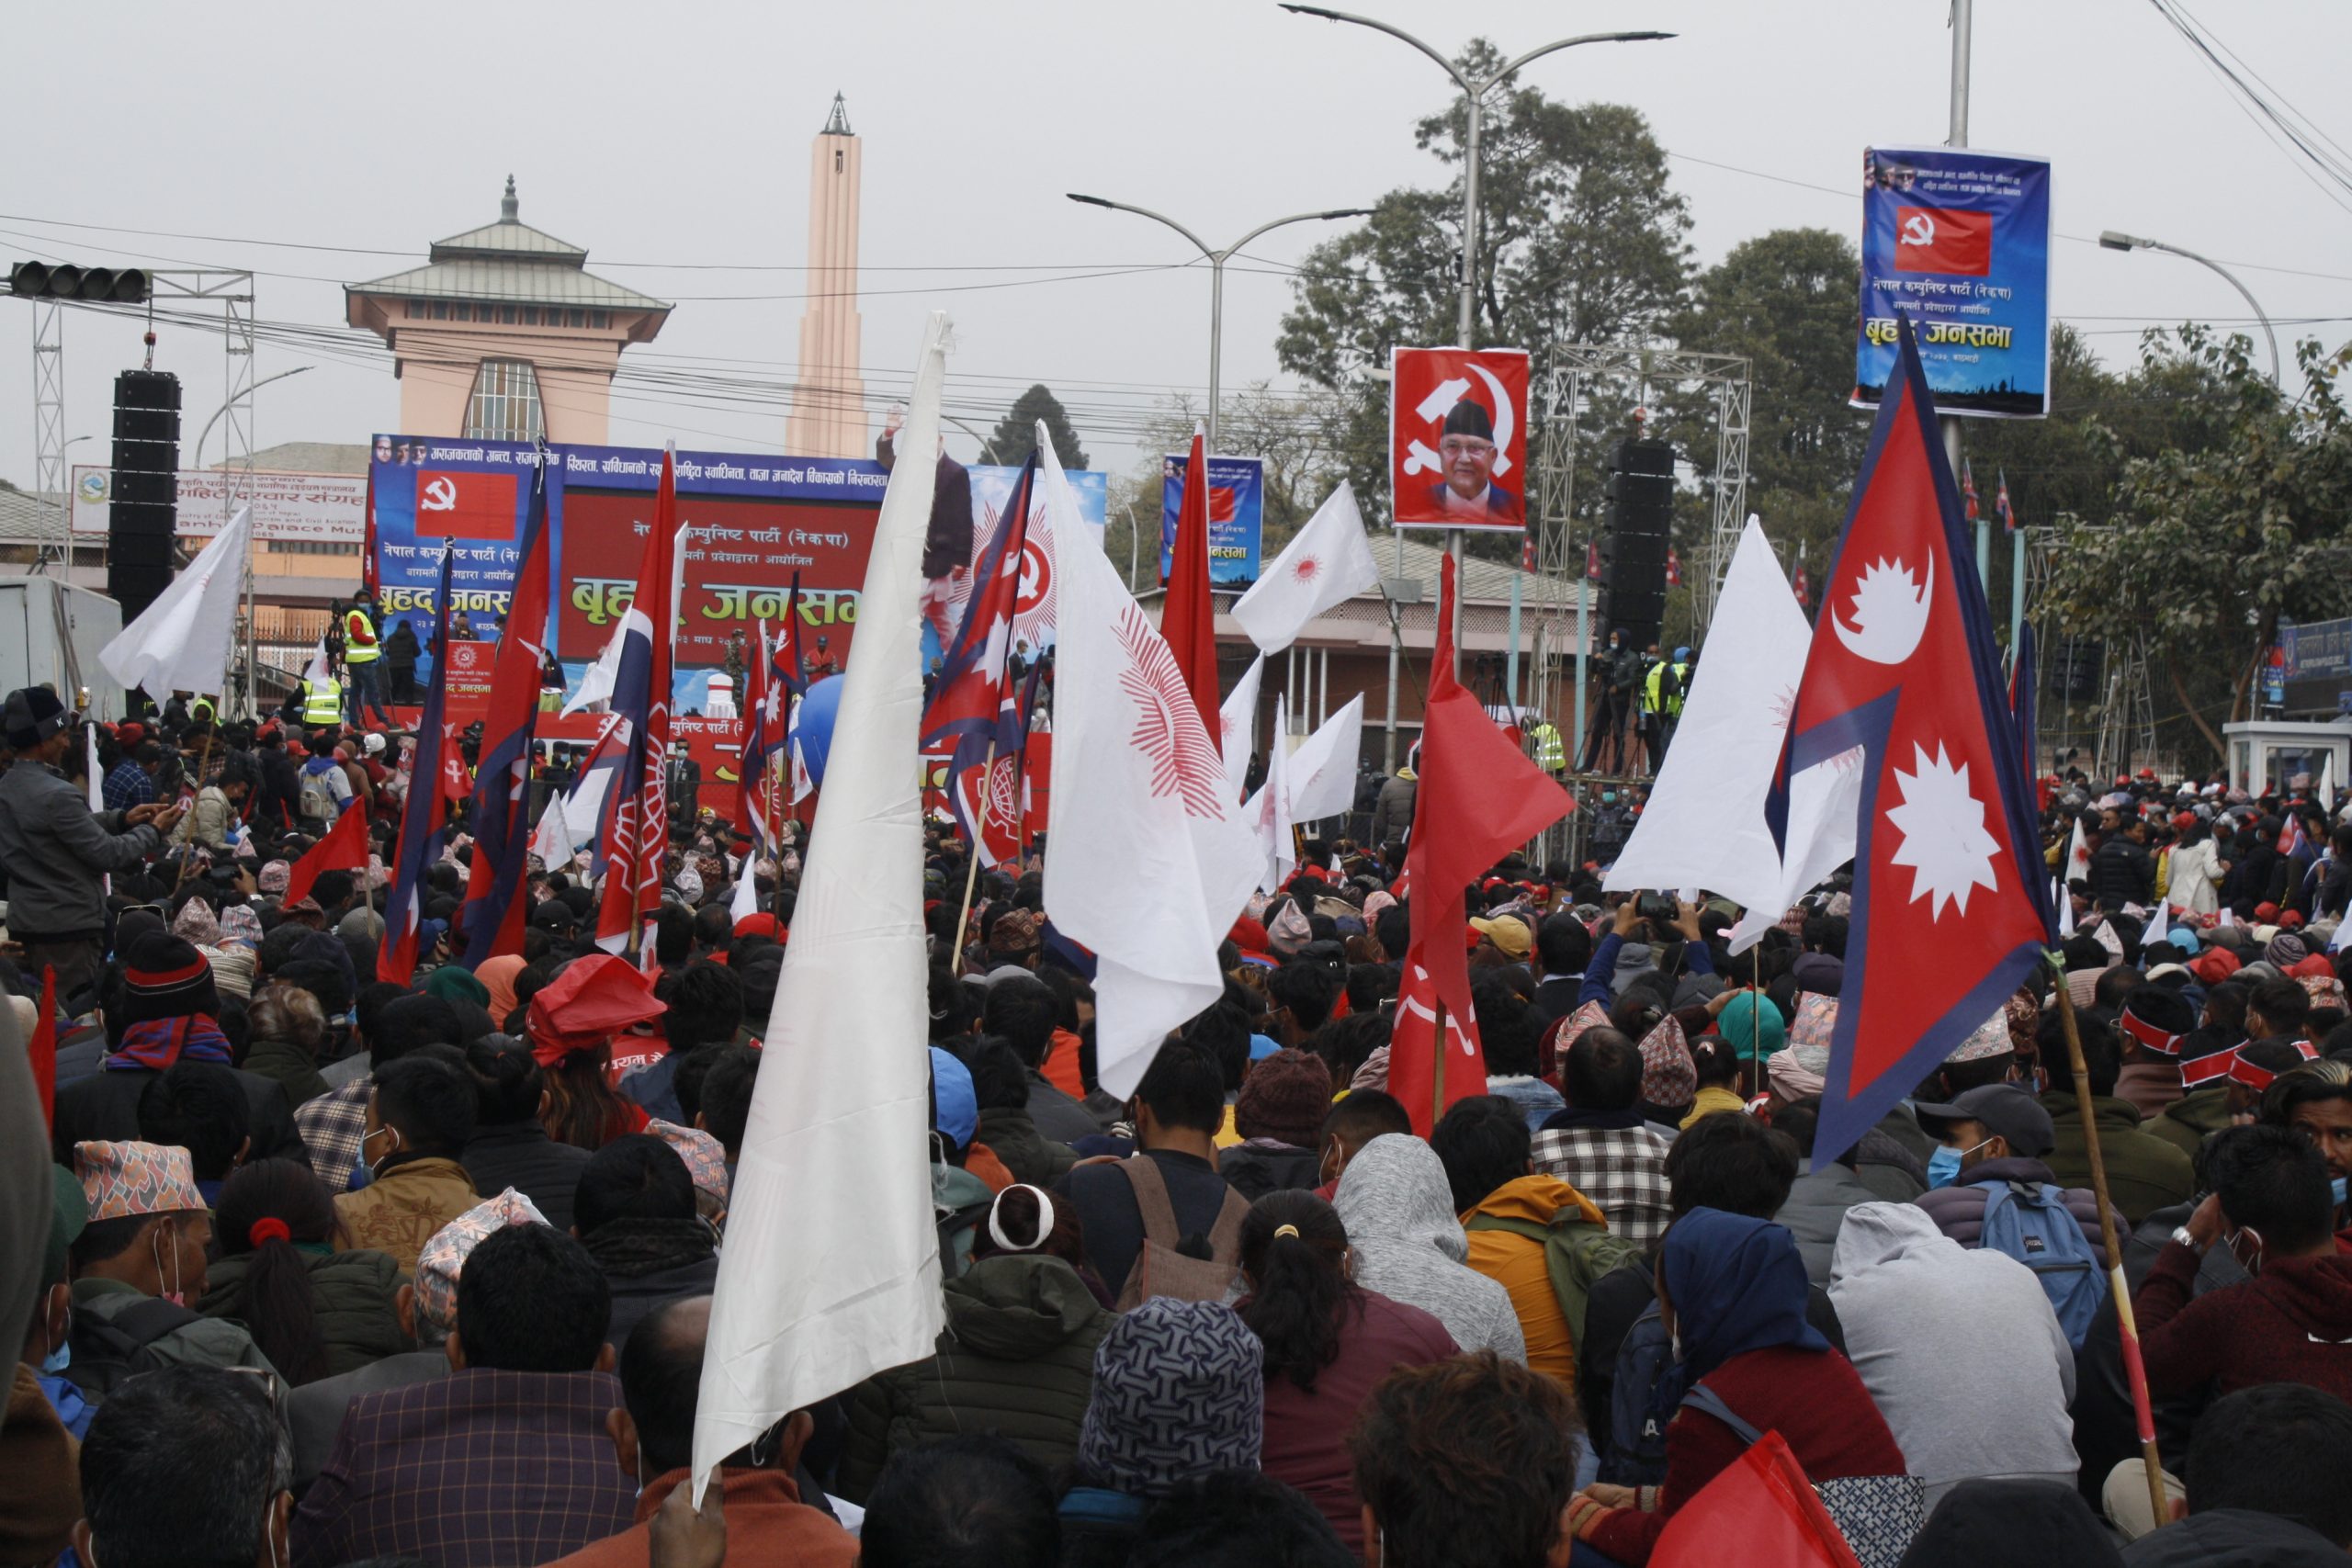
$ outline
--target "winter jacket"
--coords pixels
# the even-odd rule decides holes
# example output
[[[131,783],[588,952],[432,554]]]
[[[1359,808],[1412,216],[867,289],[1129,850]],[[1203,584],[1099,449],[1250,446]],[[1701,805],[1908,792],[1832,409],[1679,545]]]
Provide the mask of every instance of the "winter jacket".
[[[74,1282],[71,1291],[72,1321],[67,1335],[73,1356],[64,1374],[90,1399],[100,1400],[128,1376],[177,1365],[216,1369],[247,1367],[275,1371],[242,1323],[189,1313],[187,1319],[158,1336],[147,1337],[121,1327],[116,1331],[143,1340],[125,1365],[101,1354],[99,1348],[112,1337],[105,1332],[134,1309],[146,1315],[157,1310],[141,1305],[157,1300],[119,1280],[87,1276]]]
[[[2345,1399],[2352,1399],[2352,1256],[2269,1258],[2253,1280],[2191,1296],[2201,1257],[2188,1247],[2168,1242],[2133,1299],[2150,1387],[2158,1393],[2212,1385],[2216,1396],[2272,1381],[2306,1383]]]
[[[582,1171],[593,1156],[588,1150],[550,1139],[540,1122],[534,1119],[520,1122],[480,1125],[459,1158],[480,1193],[494,1196],[511,1186],[531,1200],[550,1225],[568,1232],[573,1221],[573,1195]]]
[[[1313,1190],[1320,1184],[1321,1152],[1263,1140],[1251,1140],[1219,1151],[1218,1170],[1229,1186],[1253,1202],[1272,1191],[1285,1190]]]
[[[583,1245],[607,1281],[612,1301],[605,1339],[618,1350],[640,1320],[671,1300],[713,1292],[718,1270],[717,1233],[707,1221],[694,1217],[675,1219],[619,1219],[607,1222],[582,1238]]]
[[[107,925],[103,875],[130,870],[161,848],[161,839],[153,826],[125,827],[122,812],[91,812],[84,793],[55,767],[20,759],[0,774],[0,864],[7,877],[9,935],[19,942],[99,937]]]
[[[1489,1349],[1522,1364],[1527,1359],[1525,1340],[1510,1293],[1501,1283],[1468,1267],[1468,1239],[1453,1212],[1444,1169],[1430,1145],[1407,1134],[1388,1134],[1367,1141],[1341,1175],[1333,1203],[1351,1244],[1356,1284],[1437,1316],[1464,1350]]]
[[[2174,849],[2169,857],[2166,901],[2194,915],[2212,915],[2219,909],[2218,888],[2223,871],[2217,843],[2209,837],[2196,845]]]
[[[1371,840],[1375,846],[1404,840],[1411,827],[1418,789],[1417,779],[1399,775],[1390,778],[1382,784],[1376,798],[1371,828]]]
[[[1566,1183],[1548,1175],[1530,1174],[1503,1184],[1464,1214],[1469,1267],[1505,1287],[1519,1321],[1530,1370],[1552,1376],[1573,1393],[1577,1369],[1576,1347],[1548,1270],[1545,1243],[1510,1230],[1470,1228],[1469,1222],[1481,1216],[1549,1225],[1564,1212],[1595,1224],[1606,1224],[1599,1207]]]
[[[1811,1283],[1826,1287],[1830,1279],[1834,1251],[1848,1213],[1857,1206],[1882,1201],[1882,1196],[1862,1182],[1854,1168],[1839,1161],[1815,1167],[1797,1179],[1774,1220],[1794,1235]]]
[[[254,1039],[248,1044],[242,1066],[245,1072],[269,1078],[282,1086],[289,1106],[298,1106],[329,1091],[312,1053],[293,1040]]]
[[[412,1350],[413,1344],[401,1327],[394,1303],[401,1280],[400,1269],[387,1254],[371,1250],[331,1252],[300,1249],[311,1281],[317,1326],[326,1352],[323,1377],[348,1373],[382,1358]],[[220,1258],[209,1266],[207,1291],[194,1305],[205,1317],[249,1320],[241,1297],[254,1255],[246,1253]],[[297,1376],[297,1369],[286,1368],[279,1371],[289,1379]]]
[[[2127,1062],[2121,1068],[2115,1086],[2115,1096],[2131,1103],[2138,1111],[2143,1130],[2185,1096],[2177,1063],[2167,1059],[2154,1062]]]
[[[2148,905],[2153,901],[2155,864],[2148,850],[2119,833],[2104,841],[2091,857],[2088,878],[2093,897],[2103,908],[2112,912],[2120,911],[2125,904]]]
[[[1964,1171],[1959,1183],[1925,1193],[1916,1201],[1946,1236],[1966,1248],[1980,1246],[1985,1205],[1989,1201],[1989,1188],[2007,1182],[2054,1183],[2058,1180],[2049,1165],[2041,1160],[2014,1156],[1981,1162]],[[2108,1262],[2096,1200],[2087,1189],[2064,1189],[2066,1205],[2105,1269]],[[2119,1214],[2114,1219],[2119,1236],[2129,1234],[2127,1224]]]
[[[2163,1527],[2123,1548],[2125,1568],[2344,1568],[2346,1551],[2300,1522],[2278,1516],[2237,1509],[2213,1509]]]
[[[2169,1142],[2142,1130],[2142,1114],[2128,1101],[2117,1097],[2094,1097],[2092,1102],[2110,1199],[2134,1226],[2155,1209],[2186,1201],[2195,1189],[2195,1171],[2189,1157]],[[2058,1143],[2046,1161],[2062,1185],[2087,1189],[2091,1180],[2087,1144],[2073,1092],[2053,1091],[2041,1098],[2052,1121]]]
[[[1042,1136],[1026,1108],[1015,1110],[989,1110],[979,1112],[977,1140],[986,1145],[1019,1182],[1047,1187],[1075,1165],[1078,1157],[1069,1145]]]
[[[2208,1136],[2231,1125],[2227,1086],[2190,1092],[2165,1109],[2161,1116],[2143,1125],[2150,1134],[2166,1141],[2196,1161]]]
[[[74,1143],[91,1140],[132,1141],[139,1140],[138,1105],[144,1089],[160,1072],[146,1068],[103,1068],[58,1089],[52,1132],[52,1159],[72,1169]],[[277,1080],[252,1071],[233,1069],[246,1094],[251,1147],[247,1158],[305,1157],[302,1140],[295,1125],[287,1092]]]
[[[1847,1354],[1905,1457],[1908,1472],[1927,1480],[1930,1508],[1951,1485],[1972,1478],[2035,1479],[2073,1486],[2078,1467],[2068,1408],[2075,1387],[2075,1355],[2038,1280],[2028,1269],[1999,1253],[1961,1248],[1916,1204],[1871,1203],[1851,1210],[1837,1243],[1830,1292],[1846,1339]]]
[[[172,836],[175,844],[195,844],[225,855],[232,851],[232,835],[238,825],[237,810],[218,785],[208,785],[199,791],[188,814],[176,827]]]
[[[962,1434],[990,1433],[1012,1440],[1052,1471],[1075,1460],[1079,1432],[1091,1394],[1094,1349],[1113,1321],[1069,1263],[1056,1257],[1032,1253],[986,1257],[945,1285],[946,1321],[933,1358],[870,1378],[848,1396],[850,1427],[837,1477],[842,1495],[863,1504],[891,1453]]]
[[[373,1248],[390,1254],[403,1273],[413,1274],[422,1247],[447,1222],[469,1211],[481,1201],[471,1179],[456,1160],[429,1156],[395,1158],[367,1188],[336,1195],[334,1202],[346,1232],[343,1246],[348,1249]]]

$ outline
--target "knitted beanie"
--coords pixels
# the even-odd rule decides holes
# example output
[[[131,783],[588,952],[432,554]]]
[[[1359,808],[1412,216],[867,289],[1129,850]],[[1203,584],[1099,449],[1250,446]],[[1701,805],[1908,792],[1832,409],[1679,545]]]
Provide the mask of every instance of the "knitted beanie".
[[[1236,1126],[1245,1139],[1264,1138],[1300,1148],[1315,1148],[1331,1105],[1332,1086],[1329,1066],[1319,1056],[1301,1050],[1283,1049],[1255,1062],[1249,1070],[1236,1104]]]
[[[141,934],[124,956],[125,1016],[131,1022],[201,1015],[218,1019],[220,1004],[209,964],[203,953],[187,940],[158,930]]]
[[[1231,1309],[1220,1303],[1153,1297],[1114,1321],[1095,1351],[1093,1389],[1079,1437],[1080,1471],[1103,1487],[1148,1497],[1166,1496],[1182,1482],[1221,1470],[1255,1471],[1260,1464],[1263,1422],[1263,1345]]]

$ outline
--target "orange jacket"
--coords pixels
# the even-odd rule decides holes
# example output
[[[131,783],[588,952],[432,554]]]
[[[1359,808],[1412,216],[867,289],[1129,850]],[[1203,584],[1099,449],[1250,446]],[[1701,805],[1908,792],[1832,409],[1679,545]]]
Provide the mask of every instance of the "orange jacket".
[[[1553,1377],[1573,1392],[1577,1353],[1550,1278],[1544,1244],[1506,1230],[1468,1230],[1468,1267],[1503,1285],[1510,1295],[1525,1340],[1530,1369]],[[1575,1210],[1587,1222],[1604,1223],[1600,1209],[1567,1183],[1547,1175],[1529,1174],[1506,1183],[1460,1217],[1465,1223],[1479,1213],[1548,1225],[1563,1209]]]

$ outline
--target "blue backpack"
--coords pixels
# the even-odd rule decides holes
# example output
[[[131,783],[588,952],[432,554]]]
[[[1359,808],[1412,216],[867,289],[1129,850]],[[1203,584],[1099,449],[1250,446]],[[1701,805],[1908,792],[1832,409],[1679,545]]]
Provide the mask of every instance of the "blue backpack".
[[[2094,1249],[2067,1205],[2064,1190],[2052,1183],[1982,1182],[1987,1195],[1979,1246],[2003,1253],[2026,1266],[2038,1279],[2073,1348],[2079,1350],[2107,1298],[2108,1282]]]

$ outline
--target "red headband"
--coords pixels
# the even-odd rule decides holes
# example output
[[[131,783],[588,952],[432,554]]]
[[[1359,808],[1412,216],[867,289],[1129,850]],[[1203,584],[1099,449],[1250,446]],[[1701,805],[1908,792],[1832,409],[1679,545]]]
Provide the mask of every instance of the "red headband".
[[[2267,1089],[2279,1075],[2278,1071],[2265,1068],[2244,1058],[2242,1047],[2229,1054],[2232,1059],[2228,1073],[2232,1079],[2259,1092]],[[2298,1041],[2293,1043],[2299,1055],[2305,1061],[2316,1060],[2319,1053],[2308,1041]]]
[[[2230,1076],[2244,1041],[2240,1044],[2182,1062],[2180,1071],[2184,1088],[2193,1089],[2218,1078]]]
[[[2121,1013],[2119,1020],[2120,1027],[2134,1039],[2148,1049],[2168,1056],[2178,1056],[2184,1035],[2169,1033],[2134,1015],[2127,1007]]]

